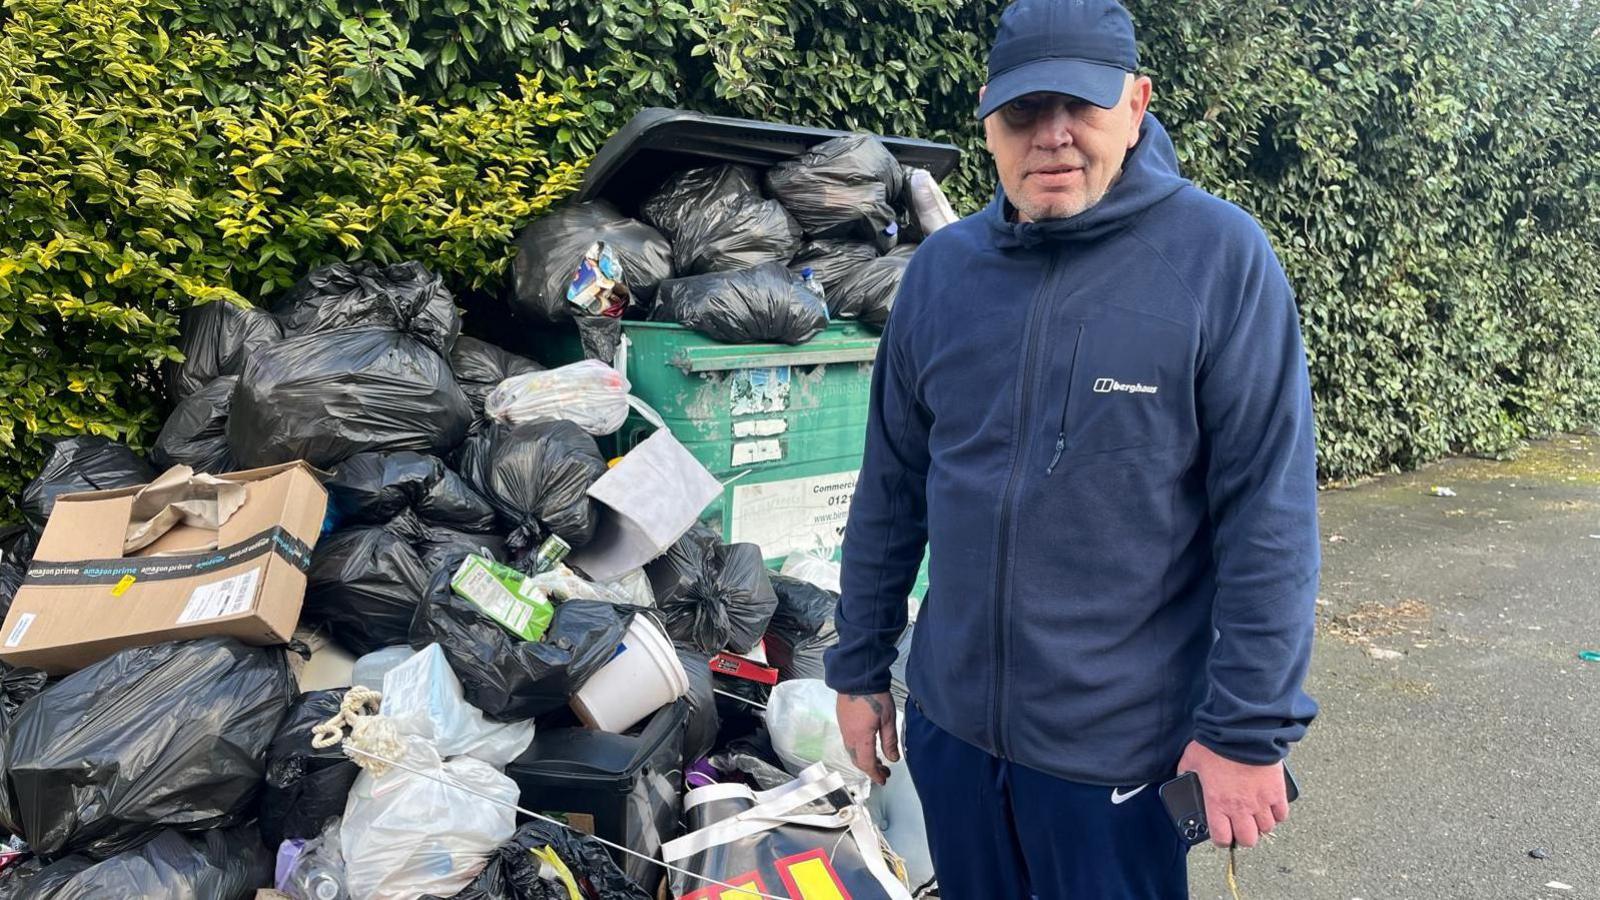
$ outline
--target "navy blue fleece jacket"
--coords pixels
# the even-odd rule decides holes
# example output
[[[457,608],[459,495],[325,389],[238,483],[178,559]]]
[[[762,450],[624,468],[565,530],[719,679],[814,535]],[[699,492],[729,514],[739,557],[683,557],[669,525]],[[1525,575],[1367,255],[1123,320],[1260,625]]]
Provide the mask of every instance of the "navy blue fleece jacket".
[[[896,641],[906,624],[906,599],[927,546],[931,578],[912,642],[909,688],[931,722],[990,753],[1072,781],[1123,786],[1168,778],[1191,738],[1238,762],[1278,761],[1304,732],[1318,709],[1302,689],[1311,650],[1319,562],[1313,421],[1306,364],[1291,289],[1263,231],[1249,215],[1182,179],[1169,137],[1149,115],[1122,172],[1100,204],[1073,218],[1035,223],[1012,222],[1002,192],[988,208],[932,235],[913,257],[878,351],[865,456],[845,535],[837,646],[826,657],[827,682],[846,694],[888,690]]]

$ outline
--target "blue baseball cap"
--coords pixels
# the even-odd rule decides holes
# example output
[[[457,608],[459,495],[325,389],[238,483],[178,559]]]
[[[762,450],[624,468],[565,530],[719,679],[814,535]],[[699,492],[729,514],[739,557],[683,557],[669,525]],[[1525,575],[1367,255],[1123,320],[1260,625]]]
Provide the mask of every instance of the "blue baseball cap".
[[[1017,0],[1005,9],[989,56],[987,90],[976,114],[982,120],[1006,104],[1029,93],[1043,92],[1073,95],[1102,108],[1113,108],[1121,98],[1126,75],[1138,68],[1138,55],[1132,19],[1117,0]]]

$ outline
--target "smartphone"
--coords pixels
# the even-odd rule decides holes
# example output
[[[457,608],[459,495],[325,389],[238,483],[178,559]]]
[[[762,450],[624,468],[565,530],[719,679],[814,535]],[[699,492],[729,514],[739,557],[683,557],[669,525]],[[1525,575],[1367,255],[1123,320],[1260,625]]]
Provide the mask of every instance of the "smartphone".
[[[1202,789],[1198,775],[1193,772],[1187,772],[1159,786],[1158,793],[1171,821],[1182,839],[1191,847],[1211,839],[1207,822]],[[1298,798],[1300,791],[1298,783],[1286,763],[1283,768],[1287,801],[1292,803]]]

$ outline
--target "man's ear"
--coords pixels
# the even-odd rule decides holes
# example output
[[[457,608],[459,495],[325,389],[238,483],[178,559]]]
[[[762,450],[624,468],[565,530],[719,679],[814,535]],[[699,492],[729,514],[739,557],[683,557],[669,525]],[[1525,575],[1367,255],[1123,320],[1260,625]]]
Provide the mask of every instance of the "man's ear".
[[[992,117],[982,119],[981,123],[984,133],[986,145],[992,154],[993,152],[993,143],[991,137],[990,126]],[[987,91],[987,84],[979,86],[978,99],[980,106]]]
[[[1133,76],[1129,89],[1129,110],[1131,121],[1131,126],[1127,144],[1127,148],[1131,150],[1137,143],[1142,122],[1150,103],[1153,91],[1153,81],[1147,76]]]

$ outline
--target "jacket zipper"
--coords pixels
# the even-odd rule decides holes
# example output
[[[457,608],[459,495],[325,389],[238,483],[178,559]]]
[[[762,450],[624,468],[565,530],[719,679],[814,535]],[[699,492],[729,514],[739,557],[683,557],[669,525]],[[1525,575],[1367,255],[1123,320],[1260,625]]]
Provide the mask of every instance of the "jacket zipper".
[[[1076,380],[1076,375],[1082,338],[1086,327],[1080,324],[1074,341],[1069,369],[1069,374],[1063,399],[1062,410],[1058,433],[1051,461],[1045,472],[1047,478],[1051,475],[1060,461],[1066,447],[1067,425],[1073,386]]]
[[[1006,613],[1009,567],[1008,558],[1011,521],[1018,473],[1024,455],[1026,430],[1021,427],[1030,407],[1037,345],[1038,320],[1053,282],[1056,269],[1056,255],[1051,255],[1043,279],[1034,297],[1026,324],[1021,405],[1017,415],[1016,446],[1002,501],[999,524],[1000,540],[997,558],[997,583],[994,607],[994,632],[995,666],[992,688],[991,708],[994,712],[993,736],[997,754],[1003,758],[1009,758],[1004,726],[1005,714],[1002,685],[1007,655],[1007,620]]]

